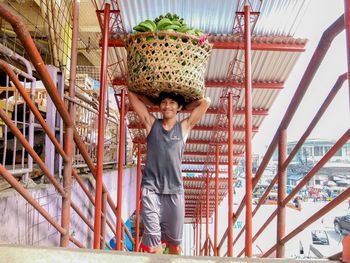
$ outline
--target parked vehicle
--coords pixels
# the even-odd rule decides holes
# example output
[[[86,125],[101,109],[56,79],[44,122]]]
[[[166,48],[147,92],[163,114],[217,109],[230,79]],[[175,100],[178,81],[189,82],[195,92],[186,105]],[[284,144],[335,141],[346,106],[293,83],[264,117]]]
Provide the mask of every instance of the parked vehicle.
[[[350,214],[343,216],[335,217],[334,222],[334,230],[338,233],[344,236],[350,233]]]

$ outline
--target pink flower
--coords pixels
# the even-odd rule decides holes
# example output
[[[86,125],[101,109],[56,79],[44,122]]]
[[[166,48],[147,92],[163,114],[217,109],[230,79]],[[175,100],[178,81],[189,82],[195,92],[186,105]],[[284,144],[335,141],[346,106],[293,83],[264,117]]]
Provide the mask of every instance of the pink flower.
[[[198,45],[201,46],[207,41],[208,37],[209,36],[205,34],[205,35],[200,36],[200,39]]]

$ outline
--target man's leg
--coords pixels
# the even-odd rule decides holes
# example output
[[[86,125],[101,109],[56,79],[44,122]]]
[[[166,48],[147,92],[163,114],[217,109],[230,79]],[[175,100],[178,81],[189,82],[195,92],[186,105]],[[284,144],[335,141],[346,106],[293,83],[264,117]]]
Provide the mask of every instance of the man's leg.
[[[142,240],[140,246],[144,252],[161,254],[163,251],[161,244],[161,239],[160,216],[160,212],[158,195],[154,192],[148,189],[144,188],[142,190],[142,208],[141,213],[144,224],[144,230]]]
[[[182,251],[181,247],[183,231],[184,217],[184,194],[171,194],[169,195],[164,195],[160,196],[162,205],[161,210],[161,220],[162,238],[162,242],[166,243],[169,248],[169,254],[181,255],[181,251]]]

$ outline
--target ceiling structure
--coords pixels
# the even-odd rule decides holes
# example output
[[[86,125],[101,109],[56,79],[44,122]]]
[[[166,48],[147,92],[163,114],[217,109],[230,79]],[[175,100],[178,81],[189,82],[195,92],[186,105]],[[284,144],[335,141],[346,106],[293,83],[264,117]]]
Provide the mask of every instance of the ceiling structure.
[[[220,151],[219,162],[220,177],[219,186],[219,204],[227,194],[228,136],[227,118],[218,124],[218,117],[227,115],[227,101],[222,99],[222,95],[230,88],[235,90],[236,99],[234,105],[233,128],[233,152],[234,164],[244,157],[245,147],[245,126],[244,77],[241,66],[237,63],[230,74],[235,78],[227,79],[230,64],[233,60],[244,61],[244,41],[242,35],[234,29],[235,25],[236,11],[241,11],[241,5],[244,1],[222,0],[219,6],[215,1],[206,0],[202,1],[169,1],[165,0],[145,1],[126,0],[118,2],[121,16],[126,32],[132,33],[132,27],[147,19],[152,19],[167,12],[179,14],[190,26],[203,29],[209,36],[209,40],[214,46],[205,75],[205,96],[209,96],[213,102],[205,115],[190,133],[185,147],[182,167],[184,179],[185,197],[186,206],[185,211],[186,222],[190,222],[198,214],[199,204],[202,203],[202,217],[205,217],[206,189],[206,176],[210,175],[209,208],[209,217],[214,212],[215,204],[214,169],[215,171],[215,145],[219,144]],[[307,1],[260,1],[250,1],[253,12],[261,5],[260,14],[253,33],[251,58],[252,76],[252,117],[253,135],[260,131],[259,129],[292,70],[297,60],[304,50],[307,40],[293,37],[296,28],[307,7]],[[145,130],[132,108],[128,108],[127,121],[129,130],[134,141],[142,143],[142,157],[144,161],[146,150],[145,139]],[[109,45],[117,49],[119,54],[126,56],[124,49],[124,36],[116,34],[111,36]],[[117,87],[126,85],[125,76],[120,69],[120,75],[116,74],[113,82]],[[156,117],[160,117],[159,108],[151,106],[150,110]],[[190,113],[182,110],[178,115],[179,120],[186,118]]]
[[[222,0],[218,1],[206,0],[176,0],[146,0],[142,1],[132,0],[113,0],[111,6],[119,8],[123,31],[132,34],[132,28],[140,22],[169,12],[177,14],[184,19],[189,26],[203,29],[209,36],[209,40],[214,46],[205,75],[205,96],[210,96],[212,103],[208,111],[190,134],[184,151],[183,168],[187,219],[193,218],[197,211],[199,204],[198,199],[204,201],[207,170],[214,171],[215,159],[215,145],[220,144],[220,178],[227,178],[228,149],[227,122],[227,101],[221,97],[229,90],[234,90],[236,99],[234,103],[233,132],[233,155],[235,165],[245,154],[244,76],[239,62],[229,70],[232,61],[244,61],[244,43],[242,35],[236,30],[237,22],[237,11],[242,11],[244,0]],[[307,40],[293,36],[306,10],[309,0],[262,0],[250,0],[252,11],[261,10],[255,26],[252,38],[251,64],[252,70],[252,115],[253,135],[261,131],[260,127],[294,67],[299,57],[304,51]],[[78,55],[78,66],[95,66],[98,73],[101,63],[101,29],[96,14],[96,8],[101,9],[101,3],[93,0],[81,0],[80,5],[80,17]],[[59,44],[56,51],[52,49],[52,40],[49,32],[51,19],[55,22],[58,18],[44,17],[42,9],[47,2],[40,0],[24,1],[9,0],[8,3],[24,17],[30,27],[36,43],[41,49],[41,54],[48,57],[47,61],[55,62],[60,56],[68,56],[65,52],[64,43]],[[109,68],[111,82],[117,87],[126,85],[126,59],[127,55],[124,45],[125,34],[112,34],[109,41],[108,64],[114,66]],[[145,152],[145,131],[132,108],[127,115],[127,123],[132,140],[143,143],[142,147],[143,159]],[[2,25],[2,43],[16,44],[16,39],[10,39],[11,33],[6,26]],[[226,196],[228,187],[227,180],[220,179],[219,201]],[[182,111],[178,115],[179,120],[186,118],[190,112]],[[150,109],[155,116],[160,117],[159,109],[155,107]],[[37,16],[35,23],[29,23],[29,18]],[[210,200],[214,200],[214,190],[210,190]],[[210,215],[214,210],[214,203],[210,202]],[[213,189],[213,178],[209,187]],[[227,78],[229,72],[234,78]],[[55,30],[62,30],[58,26]]]

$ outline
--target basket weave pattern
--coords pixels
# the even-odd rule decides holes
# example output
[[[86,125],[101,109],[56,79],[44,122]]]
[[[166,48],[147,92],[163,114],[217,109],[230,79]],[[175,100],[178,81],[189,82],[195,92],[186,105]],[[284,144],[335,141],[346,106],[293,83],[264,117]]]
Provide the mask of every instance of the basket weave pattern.
[[[184,96],[186,103],[203,97],[204,89],[204,76],[210,53],[213,45],[206,43],[199,45],[200,38],[181,33],[164,31],[158,32],[137,33],[128,37],[126,48],[128,55],[128,88],[134,92],[145,95],[151,98],[157,98],[161,91],[178,93]]]

